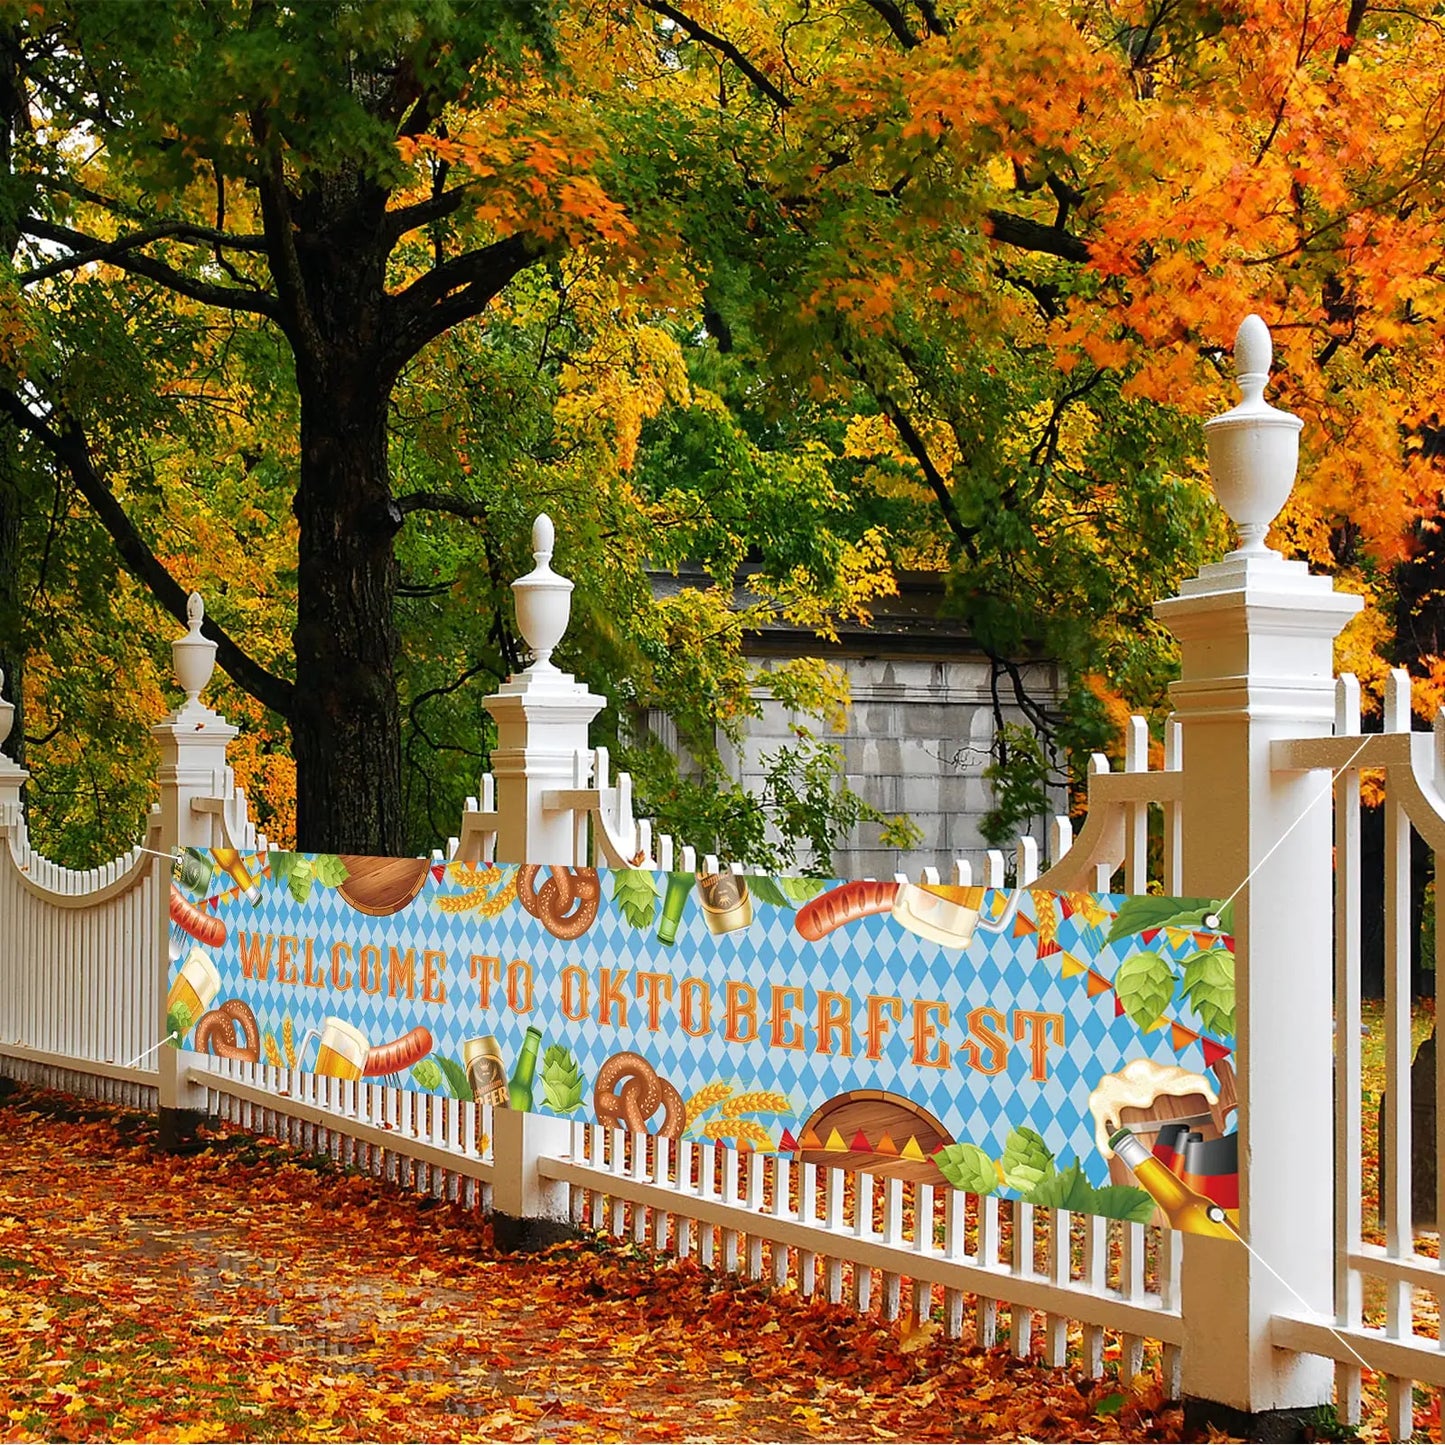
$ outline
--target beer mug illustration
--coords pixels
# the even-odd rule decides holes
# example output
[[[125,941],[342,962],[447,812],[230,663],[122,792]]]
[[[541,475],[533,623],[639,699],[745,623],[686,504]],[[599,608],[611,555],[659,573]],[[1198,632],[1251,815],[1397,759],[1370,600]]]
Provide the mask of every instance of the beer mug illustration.
[[[891,911],[895,921],[917,935],[951,949],[965,949],[972,942],[975,932],[998,933],[1011,921],[1018,904],[1019,890],[1011,890],[1003,914],[995,919],[982,919],[981,914],[986,892],[985,888],[929,884],[901,884],[898,889]]]
[[[349,1081],[358,1081],[362,1079],[370,1045],[365,1035],[345,1021],[333,1017],[326,1020],[321,1031],[308,1030],[301,1043],[297,1056],[299,1064],[312,1040],[318,1041],[317,1059],[310,1072]]]
[[[166,1005],[168,1015],[180,1007],[185,1009],[192,1024],[200,1019],[220,992],[221,980],[219,972],[208,954],[199,947],[192,947],[169,989]]]

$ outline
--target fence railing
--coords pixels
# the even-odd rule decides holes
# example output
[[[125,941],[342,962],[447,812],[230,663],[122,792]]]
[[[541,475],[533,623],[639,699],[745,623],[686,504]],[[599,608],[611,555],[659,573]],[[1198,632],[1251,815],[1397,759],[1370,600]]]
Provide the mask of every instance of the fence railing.
[[[1445,731],[1411,733],[1408,678],[1392,676],[1381,734],[1362,736],[1355,681],[1332,677],[1331,640],[1359,604],[1262,547],[1263,530],[1288,493],[1297,424],[1260,400],[1269,347],[1247,323],[1236,349],[1246,401],[1210,427],[1211,469],[1231,476],[1226,500],[1247,542],[1157,608],[1183,645],[1162,769],[1150,770],[1145,722],[1131,720],[1122,771],[1092,759],[1087,820],[1076,839],[1068,819],[1054,820],[1046,872],[1030,838],[1015,853],[1016,883],[1063,890],[1159,891],[1235,902],[1242,1224],[1254,1250],[1243,1264],[1215,1241],[716,1145],[669,1141],[257,1065],[148,1051],[164,1036],[166,856],[187,846],[261,848],[224,759],[233,730],[198,701],[211,665],[197,607],[176,655],[189,700],[154,730],[161,746],[160,800],[141,848],[94,873],[74,874],[33,855],[19,801],[24,772],[0,758],[0,1071],[18,1077],[168,1109],[197,1108],[412,1187],[486,1210],[570,1222],[891,1318],[936,1319],[950,1337],[996,1343],[1098,1376],[1112,1335],[1125,1376],[1138,1372],[1156,1341],[1166,1386],[1225,1424],[1336,1399],[1346,1418],[1358,1419],[1363,1368],[1386,1375],[1392,1437],[1411,1434],[1414,1385],[1445,1386],[1445,1351],[1414,1311],[1416,1295],[1445,1293],[1441,1260],[1421,1251],[1411,1216],[1410,829],[1435,850],[1445,838]],[[631,783],[585,735],[601,701],[541,656],[486,704],[498,719],[495,771],[468,805],[442,857],[711,870],[718,864],[634,817]],[[1360,778],[1371,767],[1385,771],[1386,1086],[1383,1229],[1364,1217],[1360,1018]],[[562,636],[567,584],[552,586],[550,524],[539,525],[523,635]],[[1003,885],[1004,856],[990,853],[975,880],[970,862],[948,860],[953,881]],[[1445,1218],[1445,1180],[1436,1179],[1437,1218]],[[10,716],[0,701],[0,747]]]

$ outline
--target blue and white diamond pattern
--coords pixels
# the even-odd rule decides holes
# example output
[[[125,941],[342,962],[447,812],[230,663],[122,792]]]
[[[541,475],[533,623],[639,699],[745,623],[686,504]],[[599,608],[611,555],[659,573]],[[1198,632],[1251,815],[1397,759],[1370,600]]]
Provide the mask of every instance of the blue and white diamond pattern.
[[[576,942],[557,939],[517,903],[490,920],[475,912],[443,912],[436,901],[458,887],[430,876],[416,900],[388,918],[362,915],[331,888],[315,885],[305,905],[268,879],[256,908],[239,899],[224,906],[228,940],[213,956],[223,980],[220,998],[242,998],[271,1033],[290,1015],[297,1041],[335,1017],[346,1020],[379,1046],[422,1024],[433,1034],[433,1052],[460,1061],[467,1040],[493,1034],[509,1062],[517,1057],[529,1025],[572,1051],[589,1082],[610,1055],[634,1050],[688,1098],[714,1081],[787,1094],[796,1106],[795,1133],[815,1108],[848,1089],[881,1089],[905,1096],[930,1111],[955,1136],[998,1154],[1015,1126],[1036,1129],[1059,1160],[1072,1155],[1089,1162],[1096,1148],[1087,1096],[1099,1079],[1141,1056],[1202,1073],[1206,1063],[1197,1040],[1176,1051],[1168,1027],[1146,1034],[1115,1012],[1112,992],[1090,998],[1082,976],[1064,980],[1059,963],[1066,952],[1107,980],[1138,941],[1104,945],[1104,931],[1077,912],[1059,920],[1060,953],[1037,958],[1037,934],[1009,928],[976,934],[967,950],[948,949],[905,930],[885,914],[861,918],[811,943],[795,930],[792,909],[755,902],[753,923],[745,931],[714,935],[692,899],[671,947],[629,921],[612,900],[611,876],[601,873],[603,896],[594,925]],[[1051,1033],[1044,1080],[1033,1078],[1030,1013],[1062,1016],[1062,1039]],[[508,965],[521,960],[532,982],[530,1011],[509,1008],[505,984]],[[483,1007],[473,959],[499,959],[503,980]],[[878,1058],[866,1057],[870,1000],[885,1029]],[[245,976],[242,953],[270,948],[268,976]],[[849,1029],[819,1032],[822,1001],[850,1016]],[[444,1001],[422,998],[427,953],[438,970]],[[933,1028],[924,1064],[914,1060],[914,1026],[917,1018]],[[598,1000],[609,978],[626,1002],[599,1020]],[[725,1036],[728,999],[741,1011],[736,1039]],[[985,899],[984,918],[1003,914],[1005,895],[993,892]],[[658,1030],[649,1028],[648,994],[655,988],[661,1002]],[[1034,918],[1034,897],[1026,890],[1017,902],[1020,917]],[[682,992],[693,1006],[692,1034],[682,1028]],[[1097,894],[1100,905],[1114,913],[1124,899]],[[563,1015],[564,981],[569,982],[574,1018]],[[284,948],[292,960],[284,978],[278,965]],[[705,1031],[698,1010],[704,998],[709,1012]],[[1162,934],[1150,946],[1170,954]],[[299,1062],[314,1064],[314,1043]],[[1179,1022],[1199,1026],[1186,1010]]]

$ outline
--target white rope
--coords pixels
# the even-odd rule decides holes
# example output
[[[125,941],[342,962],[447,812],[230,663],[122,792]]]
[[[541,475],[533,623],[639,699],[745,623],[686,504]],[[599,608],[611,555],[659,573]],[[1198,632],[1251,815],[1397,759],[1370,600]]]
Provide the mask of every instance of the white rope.
[[[1367,735],[1345,763],[1331,773],[1324,788],[1307,804],[1254,866],[1243,880],[1221,905],[1219,910],[1205,915],[1203,922],[1208,930],[1217,930],[1221,923],[1220,916],[1238,896],[1317,804],[1330,794],[1338,777],[1348,769],[1369,745],[1375,735]]]

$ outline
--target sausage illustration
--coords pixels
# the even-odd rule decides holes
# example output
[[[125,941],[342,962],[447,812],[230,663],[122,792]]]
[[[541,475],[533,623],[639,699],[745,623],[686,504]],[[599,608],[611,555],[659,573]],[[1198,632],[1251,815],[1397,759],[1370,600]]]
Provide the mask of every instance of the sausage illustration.
[[[417,1026],[401,1037],[389,1043],[369,1049],[363,1065],[363,1076],[375,1076],[397,1073],[414,1065],[432,1051],[433,1037],[425,1026]]]
[[[225,943],[227,932],[225,922],[215,915],[197,908],[189,902],[174,884],[171,884],[169,910],[171,920],[202,944],[211,947],[219,947]]]
[[[894,882],[856,881],[843,884],[813,899],[798,909],[795,920],[796,929],[804,938],[815,941],[842,925],[868,915],[891,911],[900,885]]]

